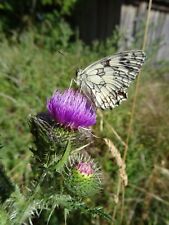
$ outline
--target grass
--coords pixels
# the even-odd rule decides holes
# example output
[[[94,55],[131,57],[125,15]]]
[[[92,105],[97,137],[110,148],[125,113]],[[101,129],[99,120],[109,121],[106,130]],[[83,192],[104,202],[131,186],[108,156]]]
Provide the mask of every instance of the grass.
[[[91,49],[78,42],[71,45],[61,54],[57,48],[52,52],[43,46],[39,47],[34,43],[34,38],[33,33],[29,32],[24,35],[19,43],[11,44],[4,39],[0,45],[0,106],[0,110],[1,142],[4,147],[0,151],[0,156],[7,174],[13,182],[24,189],[25,184],[28,183],[31,176],[31,171],[29,163],[31,156],[29,149],[32,142],[27,122],[28,115],[33,114],[45,110],[46,101],[56,88],[65,88],[69,87],[70,81],[74,76],[76,70],[79,66],[83,68],[91,62],[115,51],[114,47],[107,47],[104,51],[95,47]],[[133,131],[130,139],[126,165],[126,170],[128,175],[129,183],[126,189],[124,212],[124,224],[135,224],[164,225],[169,223],[169,166],[168,162],[169,154],[168,150],[169,140],[167,137],[169,132],[169,115],[168,111],[169,105],[168,100],[169,94],[168,83],[168,75],[169,69],[165,63],[159,64],[153,64],[150,59],[143,69],[141,75],[139,92],[136,104],[136,112],[134,118]],[[104,188],[101,194],[96,201],[95,205],[102,205],[112,216],[115,204],[115,196],[117,184],[118,170],[116,163],[102,138],[108,138],[112,141],[122,155],[124,148],[122,140],[125,141],[127,136],[127,130],[131,112],[132,101],[134,94],[134,85],[129,89],[129,99],[120,106],[111,111],[99,112],[97,124],[94,128],[94,133],[100,138],[96,138],[95,143],[89,150],[92,156],[96,157],[103,169],[104,177]],[[89,218],[82,215],[80,224],[107,224],[107,222],[97,219],[92,222]],[[56,216],[48,224],[61,224],[61,218]],[[120,208],[118,208],[116,224],[120,224]],[[77,215],[71,215],[70,224],[74,224]],[[114,130],[120,136],[121,140],[114,134]],[[38,224],[44,224],[40,218]]]

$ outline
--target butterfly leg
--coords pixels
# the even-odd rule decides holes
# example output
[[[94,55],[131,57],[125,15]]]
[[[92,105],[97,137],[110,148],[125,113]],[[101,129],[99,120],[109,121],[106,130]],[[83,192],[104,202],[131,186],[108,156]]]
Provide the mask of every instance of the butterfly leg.
[[[69,86],[69,89],[73,88],[72,87],[72,85],[74,81],[74,79],[71,79]]]

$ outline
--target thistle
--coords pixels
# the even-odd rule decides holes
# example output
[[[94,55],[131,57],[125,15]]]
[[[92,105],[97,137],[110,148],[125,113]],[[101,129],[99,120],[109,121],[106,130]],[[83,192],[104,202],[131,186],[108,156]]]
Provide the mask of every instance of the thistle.
[[[92,105],[84,95],[83,95],[79,92],[72,89],[68,89],[63,92],[57,91],[55,91],[55,92],[51,98],[47,101],[47,107],[48,111],[54,120],[58,123],[66,127],[68,127],[72,129],[77,129],[80,127],[87,128],[95,124],[96,122],[96,114],[94,109]]]
[[[32,116],[29,121],[30,123],[31,131],[34,137],[35,143],[37,149],[35,152],[32,148],[33,153],[35,154],[37,159],[40,159],[41,162],[47,160],[49,160],[54,154],[56,159],[59,154],[62,157],[66,147],[68,141],[71,141],[71,145],[77,146],[86,142],[90,137],[86,135],[83,129],[88,128],[96,123],[96,113],[93,107],[86,97],[79,92],[72,89],[69,89],[62,92],[60,91],[55,91],[52,97],[48,99],[47,104],[48,113],[39,113],[36,117]]]
[[[95,195],[101,190],[101,176],[100,169],[94,161],[90,157],[83,154],[75,154],[75,150],[83,148],[85,143],[89,144],[89,135],[92,132],[86,134],[86,130],[90,131],[90,127],[96,123],[96,111],[91,102],[80,92],[72,89],[69,89],[64,91],[55,91],[53,95],[46,102],[47,112],[40,113],[36,116],[31,116],[29,122],[34,139],[35,148],[30,148],[34,155],[34,160],[32,163],[32,168],[35,173],[35,179],[40,181],[36,187],[39,188],[45,197],[46,201],[46,205],[54,207],[59,206],[64,206],[69,211],[79,207],[89,213],[88,209],[81,200]],[[97,209],[94,209],[90,212],[101,214],[103,213]],[[69,199],[67,205],[65,205],[65,199]],[[57,198],[57,203],[52,200]]]
[[[96,194],[100,191],[101,187],[101,174],[100,169],[94,161],[88,156],[86,156],[82,154],[77,154],[79,155],[72,155],[70,158],[69,164],[67,167],[67,171],[65,179],[65,183],[69,191],[73,194],[81,198],[88,197],[90,197]]]

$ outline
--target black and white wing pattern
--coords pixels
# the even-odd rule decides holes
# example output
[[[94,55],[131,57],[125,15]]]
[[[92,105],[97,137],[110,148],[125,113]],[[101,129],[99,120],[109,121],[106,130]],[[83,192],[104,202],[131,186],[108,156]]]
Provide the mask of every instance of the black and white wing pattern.
[[[106,57],[100,60],[95,62],[87,67],[83,70],[78,70],[77,75],[76,83],[80,86],[81,91],[92,101],[97,108],[105,109],[112,108],[120,104],[123,100],[127,99],[127,90],[131,82],[135,79],[139,72],[145,59],[145,53],[140,50],[133,50],[121,52],[111,56]]]

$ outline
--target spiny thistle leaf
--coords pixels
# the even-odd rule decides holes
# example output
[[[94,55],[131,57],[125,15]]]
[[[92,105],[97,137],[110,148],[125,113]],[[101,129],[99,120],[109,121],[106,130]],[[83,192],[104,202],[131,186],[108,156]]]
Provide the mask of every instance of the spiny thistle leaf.
[[[99,215],[101,217],[109,221],[111,221],[112,220],[111,215],[110,215],[103,210],[103,207],[94,207],[96,208],[91,208],[85,209],[87,213],[91,214],[93,216]]]
[[[18,187],[17,186],[15,192],[13,192],[10,198],[5,202],[4,207],[8,212],[9,216],[10,224],[18,225],[21,224],[25,223],[27,220],[31,221],[31,219],[34,215],[38,215],[39,210],[45,209],[44,208],[44,204],[43,200],[36,199],[32,199],[31,197],[27,199],[26,197],[22,195]]]
[[[7,211],[4,207],[4,205],[0,205],[0,224],[3,225],[11,225],[8,212]]]
[[[50,218],[56,207],[61,207],[65,209],[67,209],[68,214],[73,211],[79,210],[82,212],[80,213],[89,214],[93,216],[94,216],[98,215],[105,219],[110,221],[111,220],[111,216],[108,213],[104,212],[103,208],[101,207],[97,207],[91,208],[87,206],[84,202],[78,201],[78,200],[74,198],[69,195],[58,195],[54,194],[56,195],[50,195],[52,196],[46,198],[46,203],[45,207],[53,210],[51,212],[49,216]]]

